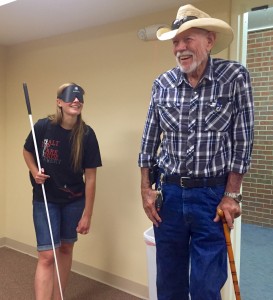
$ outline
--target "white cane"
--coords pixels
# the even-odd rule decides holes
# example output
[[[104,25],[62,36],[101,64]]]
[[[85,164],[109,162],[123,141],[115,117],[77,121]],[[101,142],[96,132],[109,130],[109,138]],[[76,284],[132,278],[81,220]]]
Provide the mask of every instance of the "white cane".
[[[55,248],[50,218],[48,208],[47,201],[44,184],[41,184],[42,188],[43,195],[46,212],[48,223],[50,235],[52,246],[54,257],[56,270],[58,281],[60,291],[61,299],[63,300],[63,296],[60,278],[59,272],[58,265]],[[25,96],[26,104],[28,112],[31,128],[33,139],[35,150],[38,167],[38,168],[41,173],[41,168],[39,156],[36,139],[33,122],[29,97],[27,85],[26,83],[23,83],[23,87]]]

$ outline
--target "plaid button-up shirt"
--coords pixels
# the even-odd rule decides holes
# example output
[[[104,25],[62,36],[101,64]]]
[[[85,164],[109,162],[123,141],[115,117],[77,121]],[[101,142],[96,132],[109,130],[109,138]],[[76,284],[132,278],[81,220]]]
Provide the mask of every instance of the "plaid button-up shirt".
[[[226,60],[210,58],[205,74],[195,88],[191,87],[185,76],[178,67],[168,71],[157,78],[153,86],[151,100],[142,139],[141,150],[138,161],[139,167],[151,167],[156,160],[160,167],[168,174],[185,174],[195,177],[210,177],[223,175],[231,171],[243,174],[249,169],[253,143],[254,111],[251,83],[248,71],[239,63]],[[186,163],[187,153],[192,153],[192,160],[190,164]]]

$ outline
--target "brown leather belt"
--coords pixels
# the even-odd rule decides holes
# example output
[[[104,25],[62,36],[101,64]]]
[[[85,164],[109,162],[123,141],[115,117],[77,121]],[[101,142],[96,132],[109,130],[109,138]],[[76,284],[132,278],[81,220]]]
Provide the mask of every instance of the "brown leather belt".
[[[179,186],[187,188],[211,187],[219,185],[226,185],[227,181],[227,175],[216,177],[208,177],[198,178],[188,177],[177,175],[164,175],[163,180],[164,183],[173,184],[179,185]]]

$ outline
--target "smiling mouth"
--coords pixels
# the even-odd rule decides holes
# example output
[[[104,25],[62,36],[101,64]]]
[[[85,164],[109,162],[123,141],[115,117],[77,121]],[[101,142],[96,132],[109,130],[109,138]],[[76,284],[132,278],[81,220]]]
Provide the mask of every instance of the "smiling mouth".
[[[185,55],[187,56],[181,56],[180,55],[179,60],[182,60],[183,61],[188,59],[192,57],[189,55]]]

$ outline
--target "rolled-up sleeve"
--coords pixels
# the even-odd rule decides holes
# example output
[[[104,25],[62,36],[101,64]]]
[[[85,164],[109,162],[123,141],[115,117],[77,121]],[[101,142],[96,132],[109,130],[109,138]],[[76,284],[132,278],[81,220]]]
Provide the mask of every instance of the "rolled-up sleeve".
[[[231,171],[243,174],[247,172],[250,166],[252,149],[253,148],[254,132],[254,104],[251,85],[250,78],[248,71],[245,69],[239,75],[235,85],[235,97],[237,98],[235,102],[235,107],[233,133],[233,154],[231,164]]]
[[[155,104],[154,98],[156,93],[156,83],[153,86],[151,99],[146,120],[142,137],[141,145],[141,149],[139,154],[138,163],[139,167],[151,167],[154,163],[156,158],[156,154],[160,143],[160,138],[161,130],[159,125],[159,121],[157,108]]]

